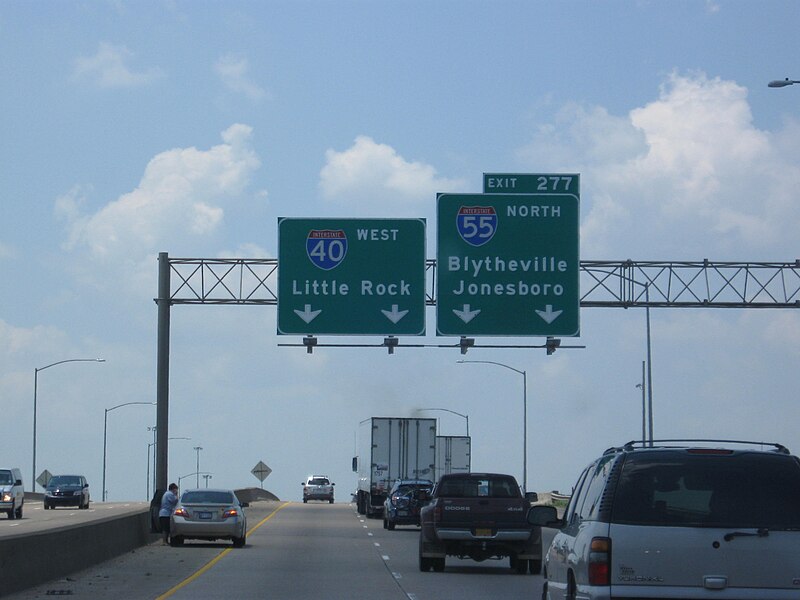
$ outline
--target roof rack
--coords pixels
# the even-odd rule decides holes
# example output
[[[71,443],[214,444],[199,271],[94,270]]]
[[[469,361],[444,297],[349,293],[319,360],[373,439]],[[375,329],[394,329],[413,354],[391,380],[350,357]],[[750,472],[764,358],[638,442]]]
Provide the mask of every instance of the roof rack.
[[[768,446],[772,447],[777,453],[790,454],[788,448],[778,443],[740,440],[720,439],[660,439],[651,441],[633,440],[628,442],[619,448],[609,448],[605,453],[624,450],[632,450],[638,447],[643,448],[656,447],[666,447],[665,444],[669,444],[706,443],[717,443]]]

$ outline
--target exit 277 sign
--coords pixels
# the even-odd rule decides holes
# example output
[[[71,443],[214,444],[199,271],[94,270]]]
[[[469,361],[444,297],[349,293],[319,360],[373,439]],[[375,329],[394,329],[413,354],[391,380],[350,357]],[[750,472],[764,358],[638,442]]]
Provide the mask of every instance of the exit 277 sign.
[[[499,175],[491,179],[492,188],[500,193],[468,194],[439,194],[437,201],[437,331],[438,335],[529,336],[579,336],[579,200],[577,176],[513,176]]]
[[[278,291],[278,334],[399,335],[423,335],[425,331],[425,219],[329,219],[283,218],[278,221],[279,250]]]

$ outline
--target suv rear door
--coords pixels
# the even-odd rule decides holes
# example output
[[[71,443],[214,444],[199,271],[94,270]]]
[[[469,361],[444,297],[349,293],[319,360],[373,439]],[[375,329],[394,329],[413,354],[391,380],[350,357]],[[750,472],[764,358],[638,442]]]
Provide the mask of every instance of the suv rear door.
[[[622,469],[613,502],[610,531],[612,543],[611,595],[622,597],[689,597],[693,594],[713,593],[717,598],[797,598],[800,594],[800,563],[795,559],[800,537],[800,465],[795,457],[778,453],[699,449],[673,450],[629,454]]]

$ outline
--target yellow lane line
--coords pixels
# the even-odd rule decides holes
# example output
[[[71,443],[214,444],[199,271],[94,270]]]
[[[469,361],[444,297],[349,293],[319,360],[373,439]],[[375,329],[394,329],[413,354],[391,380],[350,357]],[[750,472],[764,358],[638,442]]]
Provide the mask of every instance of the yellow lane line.
[[[232,551],[232,548],[227,548],[193,574],[163,594],[157,597],[156,600],[161,600],[171,596],[184,587],[200,577],[211,568],[226,555]],[[274,510],[257,524],[248,530],[248,535],[256,530],[272,518],[278,511],[291,504],[291,502],[285,502]]]

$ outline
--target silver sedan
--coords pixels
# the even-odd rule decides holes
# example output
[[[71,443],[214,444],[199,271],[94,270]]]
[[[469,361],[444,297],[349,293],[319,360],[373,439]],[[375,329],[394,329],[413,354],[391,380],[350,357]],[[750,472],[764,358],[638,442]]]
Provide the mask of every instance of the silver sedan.
[[[240,503],[233,490],[217,489],[195,489],[184,491],[171,517],[170,530],[170,545],[179,547],[187,539],[198,539],[210,541],[221,539],[230,539],[235,547],[244,547],[246,539],[246,518],[243,508],[248,507],[247,503]]]

